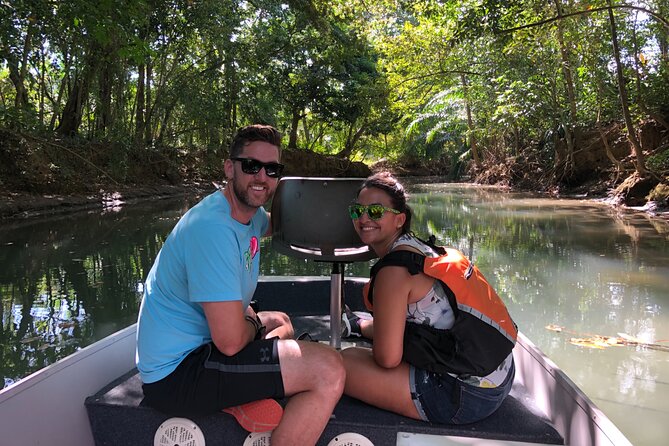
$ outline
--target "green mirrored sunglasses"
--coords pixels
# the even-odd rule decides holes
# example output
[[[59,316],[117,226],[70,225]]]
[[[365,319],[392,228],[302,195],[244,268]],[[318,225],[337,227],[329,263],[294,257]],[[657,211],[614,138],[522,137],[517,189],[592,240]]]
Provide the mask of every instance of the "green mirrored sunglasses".
[[[350,217],[355,220],[359,218],[366,212],[370,219],[374,220],[378,220],[383,217],[384,213],[387,211],[391,212],[395,214],[400,214],[401,212],[395,209],[383,206],[383,205],[376,203],[368,205],[364,205],[357,203],[355,203],[351,205],[350,204],[349,209]]]

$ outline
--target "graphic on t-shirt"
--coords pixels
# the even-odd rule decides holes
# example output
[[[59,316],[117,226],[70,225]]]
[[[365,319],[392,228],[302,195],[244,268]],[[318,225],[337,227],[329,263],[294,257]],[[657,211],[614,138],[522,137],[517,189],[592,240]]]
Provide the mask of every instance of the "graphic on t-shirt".
[[[245,260],[245,266],[247,270],[250,270],[252,261],[253,259],[259,251],[259,243],[257,237],[253,236],[250,241],[249,249],[245,252],[244,256]]]

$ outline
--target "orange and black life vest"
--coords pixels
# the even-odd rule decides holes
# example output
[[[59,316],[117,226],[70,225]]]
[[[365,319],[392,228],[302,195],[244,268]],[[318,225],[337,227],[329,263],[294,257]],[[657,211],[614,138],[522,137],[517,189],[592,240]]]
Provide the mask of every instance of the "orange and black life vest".
[[[405,324],[403,359],[417,367],[439,373],[451,373],[460,376],[486,376],[496,369],[512,350],[516,342],[518,329],[501,299],[479,270],[459,250],[439,247],[439,257],[427,257],[418,253],[400,250],[391,252],[378,261],[372,268],[370,281],[363,291],[366,304],[371,311],[373,307],[373,289],[375,277],[379,270],[386,266],[405,266],[411,275],[421,272],[440,281],[454,313],[455,321],[453,327],[446,330],[409,322]]]

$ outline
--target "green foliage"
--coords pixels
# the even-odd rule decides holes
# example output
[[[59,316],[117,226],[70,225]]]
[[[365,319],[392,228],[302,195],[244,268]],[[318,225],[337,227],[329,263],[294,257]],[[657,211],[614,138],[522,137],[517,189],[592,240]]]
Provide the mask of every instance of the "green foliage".
[[[55,3],[44,0],[18,0],[0,3],[0,127],[47,132],[64,128],[88,140],[123,140],[140,149],[153,144],[203,148],[215,152],[225,145],[237,127],[254,121],[276,124],[295,148],[342,154],[359,160],[404,155],[421,158],[467,157],[475,147],[482,157],[499,159],[540,144],[546,133],[561,126],[584,127],[621,118],[618,82],[612,67],[611,33],[604,1],[582,2],[556,2],[480,0],[400,2],[389,0],[267,0],[255,2],[208,0],[75,0]],[[667,55],[666,5],[653,0],[645,5],[656,15],[643,15],[619,2],[613,2],[632,113],[637,122],[652,116],[669,116],[669,65]],[[132,165],[125,150],[117,148],[119,176]]]
[[[644,99],[650,107],[663,116],[669,116],[669,58],[667,58],[655,68],[651,67],[644,67],[644,71],[657,69],[657,71],[651,75],[645,76],[645,80],[644,84],[646,94]],[[669,30],[667,33],[667,39],[669,39]]]
[[[669,205],[669,184],[664,183],[660,183],[651,191],[647,198],[649,200],[664,203],[664,205]]]
[[[659,172],[669,172],[669,148],[661,152],[648,157],[647,162],[647,166],[652,170]]]
[[[13,107],[0,104],[0,128],[15,130],[29,130],[39,132],[43,130],[42,124],[34,110]]]
[[[425,109],[407,127],[406,131],[407,145],[405,153],[422,158],[432,159],[440,157],[445,154],[460,156],[467,150],[465,143],[465,136],[467,131],[466,120],[461,102],[461,96],[456,88],[436,94],[426,105]]]

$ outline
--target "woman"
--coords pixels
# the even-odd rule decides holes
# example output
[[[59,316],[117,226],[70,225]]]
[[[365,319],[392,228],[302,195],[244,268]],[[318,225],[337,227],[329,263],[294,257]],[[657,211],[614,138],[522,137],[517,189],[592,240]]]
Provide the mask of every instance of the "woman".
[[[342,351],[347,375],[344,393],[378,407],[415,419],[444,424],[462,424],[475,422],[492,414],[500,405],[511,389],[514,374],[512,353],[503,353],[503,358],[492,372],[482,376],[469,376],[465,374],[430,371],[431,367],[419,368],[407,362],[404,347],[405,329],[409,323],[426,324],[443,333],[453,327],[456,317],[447,296],[451,288],[442,286],[443,282],[420,272],[411,274],[405,266],[385,266],[376,272],[372,290],[367,298],[373,302],[373,318],[365,319],[348,312],[343,316],[348,335],[360,335],[374,340],[372,349],[355,347]],[[365,180],[350,211],[355,229],[362,241],[373,249],[380,259],[395,251],[412,251],[427,257],[438,257],[437,248],[417,239],[410,230],[411,214],[404,188],[390,173],[383,172],[372,175]]]

